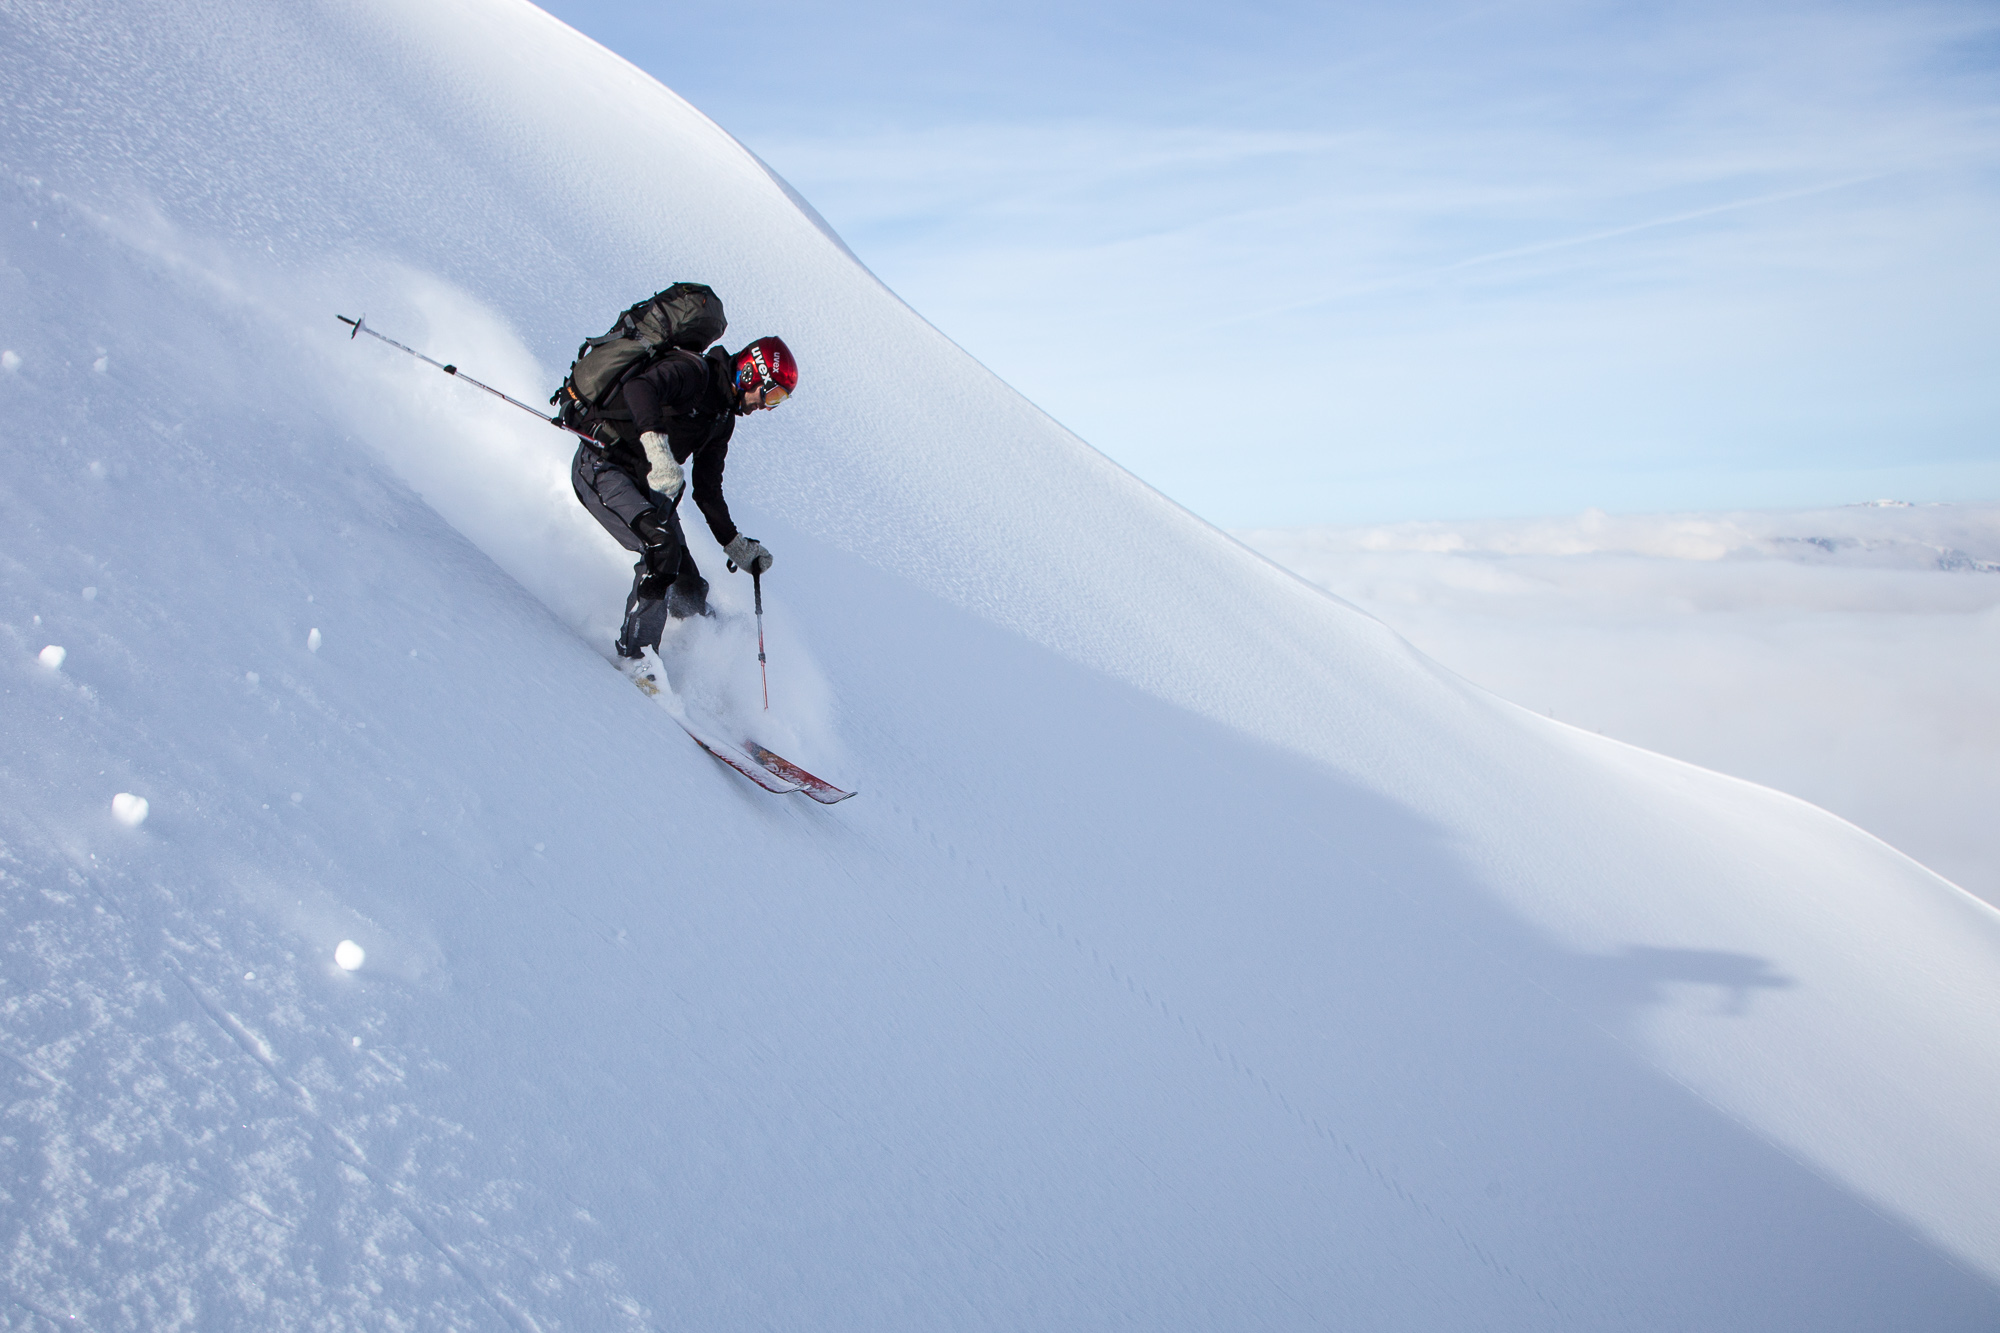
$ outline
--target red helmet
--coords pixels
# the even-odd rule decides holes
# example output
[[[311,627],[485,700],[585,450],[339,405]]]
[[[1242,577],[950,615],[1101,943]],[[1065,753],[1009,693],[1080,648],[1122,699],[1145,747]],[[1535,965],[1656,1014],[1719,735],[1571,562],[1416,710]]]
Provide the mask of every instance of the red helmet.
[[[735,364],[735,385],[741,390],[776,387],[783,389],[787,395],[794,391],[798,378],[797,366],[789,349],[780,337],[766,336],[754,340],[737,356]]]

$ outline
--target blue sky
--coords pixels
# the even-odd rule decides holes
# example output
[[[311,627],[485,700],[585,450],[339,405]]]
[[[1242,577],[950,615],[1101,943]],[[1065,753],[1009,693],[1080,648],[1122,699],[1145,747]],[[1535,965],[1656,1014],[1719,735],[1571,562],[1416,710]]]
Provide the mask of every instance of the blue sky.
[[[2000,8],[1989,4],[1256,4],[765,5],[754,9],[612,0],[559,0],[544,7],[661,78],[752,148],[808,197],[878,275],[942,330],[1098,448],[1206,518],[1230,526],[1522,514],[2000,497]]]

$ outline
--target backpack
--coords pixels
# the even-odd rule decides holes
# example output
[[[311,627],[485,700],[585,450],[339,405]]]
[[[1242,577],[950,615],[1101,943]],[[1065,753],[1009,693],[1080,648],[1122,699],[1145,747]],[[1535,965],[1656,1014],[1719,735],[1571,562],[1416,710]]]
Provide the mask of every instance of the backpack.
[[[564,381],[549,402],[558,408],[557,420],[573,425],[604,404],[626,379],[653,364],[673,348],[699,354],[722,337],[728,324],[721,299],[705,284],[679,282],[624,311],[605,335],[584,340]]]

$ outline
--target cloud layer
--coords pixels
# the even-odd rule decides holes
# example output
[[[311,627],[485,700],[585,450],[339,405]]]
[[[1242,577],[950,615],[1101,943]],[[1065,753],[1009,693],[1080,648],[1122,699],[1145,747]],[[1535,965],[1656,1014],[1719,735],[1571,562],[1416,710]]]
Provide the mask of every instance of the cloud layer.
[[[1242,539],[1304,577],[1373,612],[1437,660],[1498,694],[1567,722],[1791,792],[1848,818],[1990,901],[2000,905],[2000,837],[1990,813],[2000,795],[2000,655],[2000,505],[1859,506],[1817,511],[1616,516],[1595,512],[1555,519],[1243,531]]]

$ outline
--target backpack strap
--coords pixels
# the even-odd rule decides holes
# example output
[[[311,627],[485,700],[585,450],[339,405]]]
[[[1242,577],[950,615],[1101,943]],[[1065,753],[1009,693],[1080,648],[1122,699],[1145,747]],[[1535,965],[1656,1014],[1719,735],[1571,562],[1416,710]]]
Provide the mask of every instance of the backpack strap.
[[[706,362],[702,354],[676,347],[668,346],[637,362],[622,374],[605,392],[605,401],[609,403],[616,391],[632,378],[649,370],[671,357],[687,359],[705,367]]]
[[[707,359],[703,354],[680,348],[671,347],[650,358],[637,363],[605,391],[606,403],[599,407],[588,407],[566,383],[551,402],[565,402],[562,418],[567,424],[586,430],[592,438],[589,443],[600,449],[613,447],[627,438],[633,420],[617,396],[617,391],[626,381],[674,356],[693,363],[706,373]],[[568,407],[569,402],[575,404],[574,410]]]

